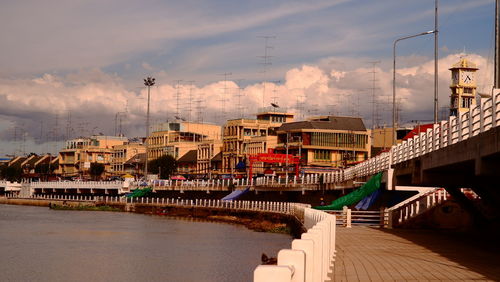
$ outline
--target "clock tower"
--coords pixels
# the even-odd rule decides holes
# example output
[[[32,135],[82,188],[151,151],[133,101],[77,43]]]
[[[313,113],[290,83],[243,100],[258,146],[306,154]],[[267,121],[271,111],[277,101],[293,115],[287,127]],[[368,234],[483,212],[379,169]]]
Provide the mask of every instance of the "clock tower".
[[[452,81],[450,87],[451,91],[450,110],[450,116],[457,116],[461,113],[466,112],[476,104],[476,89],[477,87],[475,78],[475,74],[478,69],[475,64],[462,57],[459,62],[455,64],[450,68]]]

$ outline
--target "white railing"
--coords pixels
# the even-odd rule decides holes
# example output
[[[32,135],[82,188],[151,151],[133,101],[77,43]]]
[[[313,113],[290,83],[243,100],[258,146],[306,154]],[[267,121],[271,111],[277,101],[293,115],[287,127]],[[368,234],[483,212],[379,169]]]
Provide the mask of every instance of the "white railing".
[[[417,216],[448,199],[449,198],[448,194],[445,189],[441,188],[439,189],[435,189],[422,193],[417,194],[394,206],[390,208],[386,209],[386,226],[391,228],[395,225],[401,224],[408,220]]]
[[[304,226],[309,230],[302,234],[300,239],[293,240],[291,244],[291,249],[280,250],[277,257],[277,265],[260,265],[254,271],[254,282],[277,282],[306,281],[310,282],[317,281],[324,281],[328,279],[328,275],[331,271],[333,266],[334,258],[336,254],[335,245],[336,220],[335,216],[327,213],[309,208],[304,208],[303,212],[304,216]]]
[[[212,208],[229,209],[239,210],[258,211],[274,212],[286,214],[297,214],[298,210],[302,210],[311,206],[310,205],[298,203],[261,201],[225,201],[213,199],[189,199],[169,198],[147,197],[142,197],[132,198],[120,196],[73,195],[49,194],[37,194],[27,198],[22,197],[14,193],[9,193],[5,196],[9,198],[18,198],[29,199],[48,200],[75,201],[85,201],[100,202],[106,204],[142,204],[154,206],[162,206],[169,205]]]
[[[389,152],[385,152],[353,167],[345,169],[343,180],[349,180],[358,177],[369,176],[388,169],[392,165],[406,161],[462,141],[498,126],[500,123],[500,93],[497,93],[492,97],[486,100],[482,105],[478,105],[472,108],[467,112],[461,114],[456,117],[451,117],[446,121],[442,121],[434,125],[430,128],[407,140],[391,148]]]
[[[119,189],[123,187],[123,181],[59,181],[57,182],[31,182],[30,184],[31,188],[38,189],[42,188],[45,189]]]

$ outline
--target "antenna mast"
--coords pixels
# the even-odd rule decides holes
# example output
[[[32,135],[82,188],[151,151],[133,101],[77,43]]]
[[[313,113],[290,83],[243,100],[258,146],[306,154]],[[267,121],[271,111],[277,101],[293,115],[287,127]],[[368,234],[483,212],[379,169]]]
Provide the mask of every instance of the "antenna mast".
[[[372,129],[374,129],[377,124],[378,110],[378,108],[376,104],[376,97],[375,93],[378,88],[377,86],[376,88],[376,82],[377,84],[378,80],[376,77],[377,72],[376,70],[376,66],[381,62],[379,61],[374,61],[368,63],[372,64],[372,72],[368,72],[372,74],[372,80],[371,78],[372,86],[370,89],[372,94],[371,105],[372,103]]]
[[[262,56],[257,56],[263,60],[262,64],[263,66],[263,84],[262,105],[263,109],[265,106],[266,82],[267,84],[267,67],[268,65],[272,65],[271,59],[273,56],[268,55],[268,50],[273,49],[274,49],[274,47],[268,45],[269,41],[269,39],[276,39],[276,36],[257,36],[260,38],[264,38],[265,43],[264,50],[264,55]]]
[[[245,95],[242,93],[241,82],[245,79],[238,79],[237,81],[236,79],[237,85],[237,94],[236,94],[238,101],[237,99],[237,104],[238,116],[239,118],[243,118],[242,112],[241,97]]]
[[[192,104],[193,95],[194,83],[196,81],[192,80],[194,81],[187,81],[187,82],[189,85],[189,93],[188,110],[188,114],[187,121],[191,122]]]
[[[231,73],[222,73],[224,74],[219,74],[223,76],[224,76],[223,86],[222,90],[223,90],[222,94],[222,98],[218,101],[221,101],[221,116],[222,122],[223,124],[226,120],[226,106],[225,104],[227,100],[227,89],[228,91],[227,84],[227,77],[233,74]]]
[[[180,83],[183,81],[181,80],[175,80],[174,82],[176,86],[175,85],[176,91],[175,95],[176,99],[176,109],[175,118],[178,119],[180,118],[180,107],[179,109],[180,103]]]

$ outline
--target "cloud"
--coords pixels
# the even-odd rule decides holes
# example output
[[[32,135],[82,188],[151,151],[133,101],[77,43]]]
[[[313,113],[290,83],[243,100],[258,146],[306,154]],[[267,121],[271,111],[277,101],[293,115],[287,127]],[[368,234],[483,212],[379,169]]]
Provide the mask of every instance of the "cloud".
[[[371,126],[374,109],[376,125],[390,125],[392,106],[392,69],[381,64],[372,69],[364,58],[336,58],[323,59],[317,65],[309,64],[289,69],[284,75],[283,83],[250,83],[244,87],[229,79],[201,85],[180,82],[178,89],[174,83],[162,83],[158,80],[158,84],[151,88],[151,124],[174,120],[175,114],[185,119],[223,124],[224,120],[241,117],[240,112],[251,119],[261,106],[274,102],[294,113],[300,119],[313,115],[327,114],[363,116],[366,126]],[[29,79],[12,79],[4,78],[0,80],[0,112],[3,122],[0,127],[0,138],[3,142],[19,142],[19,132],[26,132],[25,138],[39,144],[102,132],[112,136],[120,122],[124,133],[129,137],[144,136],[147,92],[145,87],[129,90],[120,76],[104,72],[99,69],[88,69],[64,75],[46,73]],[[433,106],[433,80],[434,62],[430,57],[401,56],[408,67],[398,68],[396,80],[401,122],[416,120],[432,120]],[[452,54],[439,59],[439,94],[440,106],[447,106],[449,98],[450,66],[457,62],[463,54]],[[467,58],[477,64],[480,70],[477,76],[480,91],[491,89],[492,72],[488,70],[488,61],[480,55],[470,53]],[[377,82],[373,86],[373,71]]]

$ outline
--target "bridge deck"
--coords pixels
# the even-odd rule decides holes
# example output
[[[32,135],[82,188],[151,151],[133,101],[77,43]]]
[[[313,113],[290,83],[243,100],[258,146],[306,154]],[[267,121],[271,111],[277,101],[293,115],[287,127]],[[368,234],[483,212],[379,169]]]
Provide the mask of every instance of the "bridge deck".
[[[500,258],[499,246],[492,247],[487,244],[463,235],[438,233],[434,231],[392,230],[364,227],[354,227],[352,228],[337,228],[337,254],[334,272],[330,275],[337,281],[399,281],[416,280],[420,281],[435,280],[460,281],[469,280],[500,280],[500,269],[498,265]]]

